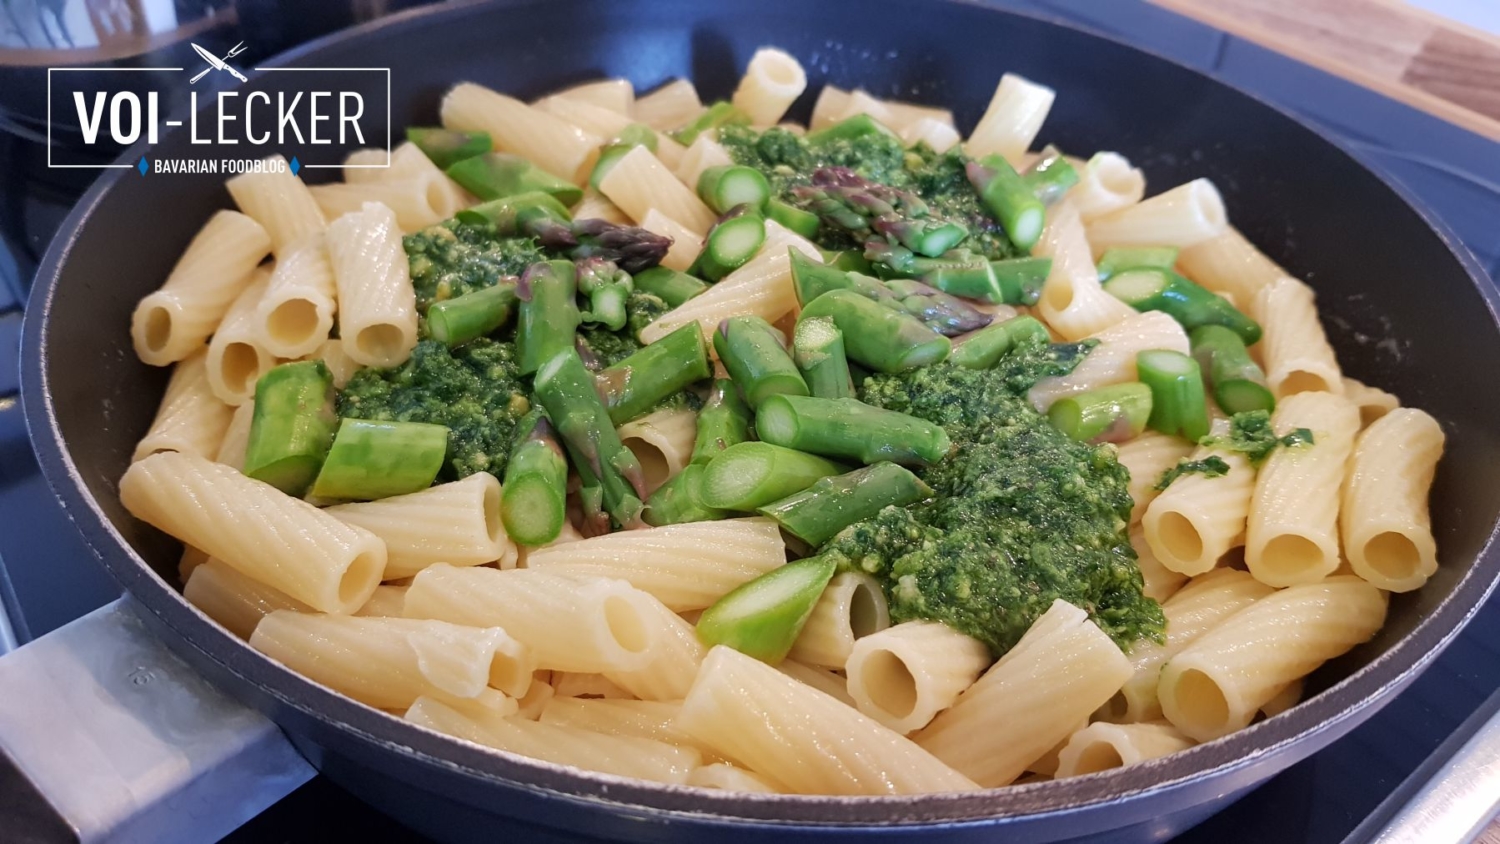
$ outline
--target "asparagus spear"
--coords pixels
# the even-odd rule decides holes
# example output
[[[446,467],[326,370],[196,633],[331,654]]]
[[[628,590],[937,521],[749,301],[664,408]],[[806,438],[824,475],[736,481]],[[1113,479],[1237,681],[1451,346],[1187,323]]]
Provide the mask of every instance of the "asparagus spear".
[[[750,407],[755,408],[769,396],[784,393],[807,396],[808,388],[786,348],[779,332],[760,316],[738,316],[723,321],[714,335],[713,342],[718,356]]]
[[[1044,205],[1050,206],[1063,196],[1066,191],[1078,183],[1079,177],[1076,171],[1056,147],[1050,145],[1043,149],[1041,156],[1026,170],[1022,177],[1033,193]]]
[[[695,382],[708,378],[712,373],[701,331],[696,322],[689,322],[652,344],[643,347],[595,376],[597,389],[603,398],[611,419],[618,426],[648,412],[663,400]]]
[[[1041,293],[1052,266],[1052,259],[1048,257],[1029,257],[991,261],[990,265],[1000,290],[1000,297],[997,303],[1024,306],[1034,305],[1039,301]]]
[[[794,359],[808,386],[811,395],[828,399],[851,398],[855,393],[844,348],[843,337],[831,319],[824,317],[799,321],[795,329],[793,344]]]
[[[763,442],[833,458],[847,459],[869,464],[886,461],[910,465],[930,465],[947,456],[952,444],[943,428],[925,420],[895,411],[874,407],[852,398],[833,399],[782,395],[768,398],[756,411],[756,430]]]
[[[730,164],[709,167],[700,174],[696,187],[696,193],[716,214],[725,214],[737,206],[747,205],[758,210],[764,207],[771,196],[771,188],[765,176],[757,170],[747,166]]]
[[[846,474],[824,478],[802,491],[760,508],[759,512],[777,522],[784,530],[816,549],[846,527],[874,516],[887,506],[904,506],[929,498],[933,490],[907,469],[890,462],[879,462]]]
[[[277,365],[257,381],[250,432],[244,460],[244,475],[265,482],[290,495],[301,496],[317,475],[329,451],[337,421],[334,409],[334,392],[332,376],[323,361],[303,361]]]
[[[520,372],[524,374],[532,373],[563,350],[573,348],[579,319],[576,303],[576,269],[571,261],[556,260],[534,263],[525,270],[516,288],[516,294],[519,301],[516,342]]]
[[[1145,428],[1152,411],[1152,390],[1142,383],[1130,382],[1101,388],[1061,399],[1054,403],[1048,412],[1049,419],[1055,427],[1074,440],[1096,444],[1107,442],[1122,442],[1140,434]]]
[[[1160,247],[1117,247],[1106,250],[1096,264],[1101,283],[1120,273],[1133,269],[1150,268],[1171,269],[1175,264],[1180,251],[1175,247],[1164,246]]]
[[[956,222],[927,219],[895,219],[883,217],[872,221],[871,228],[893,242],[923,256],[938,256],[955,247],[968,236],[968,230]]]
[[[518,544],[529,546],[545,545],[557,538],[565,521],[568,464],[551,423],[539,411],[533,410],[517,427],[518,434],[506,466],[501,503],[501,518],[508,535]]]
[[[575,261],[578,292],[590,300],[589,310],[580,314],[581,322],[593,324],[604,324],[611,332],[623,329],[627,321],[626,302],[633,289],[632,277],[612,262],[596,256]]]
[[[489,222],[495,226],[497,235],[503,237],[534,236],[531,230],[540,221],[568,224],[572,219],[568,209],[552,195],[538,191],[533,191],[488,201],[459,211],[455,216],[462,222],[477,224]]]
[[[1221,325],[1234,331],[1246,345],[1252,345],[1260,339],[1262,331],[1259,325],[1224,299],[1169,269],[1140,268],[1119,273],[1104,284],[1104,290],[1139,311],[1161,311],[1171,316],[1190,331],[1205,325]]]
[[[855,272],[845,272],[827,264],[820,264],[793,248],[790,252],[793,283],[800,302],[805,304],[832,290],[850,290],[895,311],[915,316],[931,329],[947,336],[953,336],[977,329],[989,323],[991,317],[962,300],[921,282],[905,279],[878,279]]]
[[[1023,315],[995,324],[969,335],[954,346],[951,359],[954,364],[976,369],[988,369],[994,367],[998,361],[1012,349],[1024,342],[1028,338],[1039,338],[1044,342],[1050,341],[1050,336],[1045,326],[1033,317]]]
[[[702,503],[700,491],[704,466],[699,464],[690,464],[652,494],[645,504],[644,518],[648,525],[657,526],[723,519],[729,516],[727,512],[708,507]]]
[[[691,460],[694,465],[706,464],[727,448],[747,440],[751,415],[750,410],[741,398],[733,382],[728,379],[717,379],[697,418],[697,434]]]
[[[1228,414],[1259,410],[1270,411],[1275,408],[1275,398],[1267,387],[1264,372],[1253,361],[1238,334],[1223,326],[1209,325],[1195,329],[1190,335],[1191,349],[1203,372],[1207,374],[1217,404]]]
[[[332,500],[371,500],[419,491],[431,486],[446,456],[449,432],[446,426],[426,423],[346,419],[340,423],[332,445],[312,487],[312,493],[316,498]]]
[[[573,259],[597,257],[612,261],[625,272],[633,274],[658,265],[672,244],[671,239],[637,227],[621,226],[599,219],[583,219],[569,223],[551,219],[534,219],[527,224],[523,233],[535,237],[541,246],[561,252]]]
[[[433,303],[426,312],[428,332],[431,337],[451,347],[457,346],[495,331],[508,321],[516,308],[518,278],[507,277],[499,280],[495,285],[454,298]]]
[[[599,190],[599,184],[618,161],[631,150],[642,145],[654,153],[657,149],[657,137],[655,131],[643,124],[633,123],[626,126],[613,141],[603,147],[589,177],[589,184],[595,190]]]
[[[750,260],[759,250],[766,237],[764,220],[759,211],[748,203],[736,207],[722,218],[710,231],[705,239],[703,249],[688,270],[710,281],[718,281]]]
[[[834,559],[818,557],[787,564],[738,587],[721,598],[701,614],[696,627],[697,637],[707,646],[724,645],[773,665],[782,661],[790,650],[835,571]]]
[[[982,204],[1001,224],[1012,242],[1021,249],[1030,250],[1040,238],[1045,218],[1045,208],[1026,181],[1020,177],[1004,158],[997,154],[992,154],[966,164],[966,175],[978,194]]]
[[[1166,434],[1179,434],[1194,442],[1208,434],[1210,425],[1202,373],[1198,363],[1187,355],[1172,350],[1149,350],[1138,353],[1136,361],[1139,380],[1149,388],[1152,397],[1149,426]]]
[[[471,193],[483,200],[492,200],[513,195],[537,191],[550,194],[564,205],[570,206],[582,199],[582,191],[578,186],[556,177],[537,167],[525,158],[498,152],[490,152],[457,161],[445,169],[448,176]]]
[[[821,223],[816,215],[798,208],[779,199],[772,198],[767,201],[765,211],[767,218],[773,220],[794,233],[809,239],[817,237]]]
[[[431,127],[407,127],[406,132],[407,140],[413,143],[440,169],[445,170],[459,161],[489,152],[492,148],[492,140],[486,131],[461,131]]]
[[[946,358],[951,348],[948,338],[932,330],[916,317],[887,308],[850,290],[835,290],[825,293],[807,304],[801,313],[801,318],[831,317],[844,336],[847,356],[853,361],[882,372],[896,372],[933,364]]]
[[[930,216],[929,207],[916,194],[865,179],[846,167],[826,167],[813,170],[811,185],[798,186],[791,189],[791,198],[797,206],[817,215],[823,224],[845,231],[857,239],[864,240],[874,236],[873,223],[879,219],[920,221]],[[917,237],[922,233],[920,229],[907,233],[909,237]],[[940,221],[933,221],[933,227],[943,225]],[[944,246],[936,255],[950,247]],[[952,236],[944,233],[941,238]]]
[[[805,489],[821,478],[845,473],[849,468],[824,458],[764,442],[741,442],[724,450],[706,465],[699,493],[704,504],[715,509],[752,512],[760,507]]]
[[[892,131],[868,114],[859,114],[847,118],[827,127],[807,133],[805,140],[810,147],[824,146],[830,142],[840,140],[849,140],[867,135],[880,134],[891,136],[895,135]]]
[[[874,272],[873,265],[864,255],[862,250],[821,250],[823,262],[829,266],[846,271],[858,272],[867,275]]]
[[[595,387],[594,376],[588,372],[576,351],[570,346],[545,362],[537,372],[534,384],[536,398],[546,412],[564,441],[583,486],[598,491],[585,497],[585,516],[598,528],[607,528],[610,516],[618,526],[628,529],[639,526],[644,490],[643,472],[635,455],[624,446]]]
[[[750,117],[727,101],[716,101],[707,107],[697,118],[682,128],[671,134],[673,139],[684,145],[691,145],[702,132],[728,125],[749,125]]]
[[[674,308],[709,289],[710,285],[697,277],[662,266],[658,266],[635,274],[633,280],[637,290],[657,296],[670,307]]]

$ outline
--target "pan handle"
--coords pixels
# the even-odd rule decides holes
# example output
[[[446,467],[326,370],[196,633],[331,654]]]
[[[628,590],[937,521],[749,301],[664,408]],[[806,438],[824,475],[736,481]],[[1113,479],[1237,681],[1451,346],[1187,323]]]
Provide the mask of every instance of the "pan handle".
[[[270,720],[224,695],[170,651],[145,627],[128,595],[0,658],[0,826],[7,840],[188,844],[218,840],[310,779],[315,771]]]

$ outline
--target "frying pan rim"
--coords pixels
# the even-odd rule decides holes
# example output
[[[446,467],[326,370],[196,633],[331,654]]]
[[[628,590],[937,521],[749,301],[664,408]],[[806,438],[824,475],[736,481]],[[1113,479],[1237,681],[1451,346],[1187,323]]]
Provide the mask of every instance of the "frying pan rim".
[[[100,177],[64,221],[38,269],[22,330],[22,402],[28,428],[47,482],[93,552],[132,597],[200,657],[280,704],[337,732],[479,780],[587,804],[607,803],[613,810],[721,824],[793,826],[972,826],[1103,808],[1149,792],[1174,792],[1244,771],[1262,759],[1374,711],[1429,664],[1481,607],[1500,577],[1495,550],[1500,521],[1450,594],[1408,634],[1367,664],[1294,709],[1217,740],[1159,760],[1082,777],[972,792],[886,797],[747,795],[653,784],[584,771],[461,743],[356,703],[271,661],[190,605],[126,542],[89,492],[62,437],[48,382],[46,341],[58,280],[81,231],[125,171],[113,170]],[[1491,320],[1500,331],[1500,296],[1477,261],[1447,225],[1401,185],[1370,166],[1338,140],[1273,103],[1173,59],[1086,26],[1043,13],[997,8],[975,0],[926,0],[931,3],[1027,19],[1104,40],[1207,79],[1266,108],[1337,150],[1402,200],[1440,238],[1485,302]],[[489,6],[514,7],[540,5],[548,0],[462,0],[405,11],[320,38],[281,54],[261,66],[289,65],[332,46],[387,29],[418,25],[442,25],[441,15],[457,19]],[[139,159],[145,143],[122,154],[119,164]],[[839,809],[837,819],[815,816],[832,808]],[[1483,583],[1479,572],[1492,569]]]

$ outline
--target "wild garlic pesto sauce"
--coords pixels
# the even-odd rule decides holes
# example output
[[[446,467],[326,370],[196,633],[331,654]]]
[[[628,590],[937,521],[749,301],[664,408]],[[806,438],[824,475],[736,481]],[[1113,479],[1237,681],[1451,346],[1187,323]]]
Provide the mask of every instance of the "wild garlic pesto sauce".
[[[431,303],[448,299],[493,286],[503,277],[520,275],[530,263],[548,259],[531,238],[502,238],[497,235],[492,224],[466,223],[451,219],[403,237],[403,244],[408,260],[419,311],[424,312]]]

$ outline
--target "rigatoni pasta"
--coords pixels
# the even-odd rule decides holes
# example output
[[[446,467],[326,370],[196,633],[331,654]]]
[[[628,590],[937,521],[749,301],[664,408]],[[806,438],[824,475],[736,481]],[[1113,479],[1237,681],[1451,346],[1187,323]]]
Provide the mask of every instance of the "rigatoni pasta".
[[[789,652],[789,658],[812,665],[843,669],[858,640],[886,629],[891,625],[886,598],[878,582],[865,573],[845,572],[835,576],[826,587]]]
[[[145,437],[137,444],[132,459],[137,460],[161,451],[177,451],[211,458],[217,455],[236,411],[215,395],[208,378],[206,364],[207,352],[205,348],[175,365],[157,412]]]
[[[1006,158],[1012,165],[1017,165],[1039,132],[1056,97],[1054,90],[1012,73],[1003,74],[986,110],[965,143],[966,151],[975,158],[994,153]]]
[[[320,234],[305,240],[298,246],[284,253],[269,278],[265,292],[256,303],[254,335],[258,343],[270,353],[280,358],[295,359],[314,353],[328,339],[334,323],[336,286],[325,240]]]
[[[688,123],[704,108],[692,81],[676,78],[650,93],[637,98],[634,105],[634,116],[637,121],[660,131],[677,129]]]
[[[696,412],[686,409],[667,409],[654,412],[620,426],[618,432],[623,444],[632,451],[640,463],[644,474],[646,492],[650,494],[683,469],[691,456],[696,436]]]
[[[1228,225],[1226,212],[1222,199],[1214,185],[1208,179],[1197,179],[1109,214],[1091,220],[1087,227],[1089,243],[1097,253],[1112,247],[1133,246],[1164,246],[1189,247],[1222,234]]]
[[[191,568],[185,578],[183,596],[191,604],[241,638],[248,640],[262,618],[280,609],[312,614],[312,608],[274,588],[240,572],[218,560],[209,558]]]
[[[598,184],[599,191],[634,220],[641,221],[652,209],[657,210],[701,237],[714,225],[715,215],[692,190],[682,184],[648,148],[636,147],[620,158]]]
[[[145,363],[161,367],[187,358],[207,341],[238,296],[252,281],[254,270],[271,249],[271,239],[265,228],[248,215],[231,211],[219,211],[198,231],[160,289],[143,298],[132,314],[131,334],[136,355]]]
[[[1028,394],[1035,408],[1043,411],[1058,399],[1106,386],[1134,380],[1136,355],[1141,351],[1163,349],[1186,353],[1188,349],[1188,339],[1180,324],[1165,313],[1152,311],[1133,315],[1093,335],[1099,343],[1069,375],[1041,379]]]
[[[1256,298],[1255,317],[1264,326],[1265,334],[1260,346],[1267,380],[1278,399],[1302,392],[1313,391],[1343,393],[1342,373],[1317,314],[1314,292],[1310,286],[1290,277],[1281,277],[1263,287]]]
[[[1355,573],[1377,587],[1395,592],[1405,592],[1420,588],[1437,569],[1436,546],[1431,527],[1427,498],[1446,437],[1436,419],[1417,409],[1397,408],[1378,418],[1358,436],[1344,485],[1340,521],[1344,552]]]
[[[297,247],[304,240],[323,231],[328,222],[306,184],[292,172],[285,158],[278,154],[262,160],[263,168],[229,178],[225,185],[240,210],[262,226],[270,238],[272,251],[279,257],[288,250]]]
[[[269,279],[273,274],[265,268],[255,271],[252,283],[240,293],[216,330],[208,346],[205,362],[205,374],[212,392],[224,403],[237,407],[253,399],[257,381],[276,364],[274,356],[258,342],[256,316],[259,304],[267,291]]]
[[[1135,764],[1182,750],[1192,746],[1195,742],[1170,725],[1161,723],[1113,724],[1100,722],[1092,724],[1072,735],[1059,754],[1059,763],[1054,776],[1059,779],[1087,774]]]
[[[343,350],[352,360],[368,366],[391,367],[406,360],[417,341],[417,316],[409,269],[394,213],[386,206],[374,202],[364,204],[360,211],[346,214],[335,220],[328,230],[328,249],[338,293],[338,325]]]
[[[503,569],[508,558],[513,565],[517,547],[504,532],[499,515],[501,488],[494,475],[479,472],[463,480],[440,484],[422,491],[369,502],[335,505],[323,511],[348,524],[364,528],[382,539],[388,551],[383,580],[392,580],[413,576],[427,566],[440,562],[455,566],[472,566],[500,562]]]
[[[806,89],[807,79],[804,70],[794,57],[783,51],[772,48],[760,48],[752,56],[732,98],[732,104],[749,116],[751,123],[759,125],[770,125],[780,120],[792,103]]]
[[[590,155],[605,140],[562,119],[492,90],[472,83],[461,83],[448,92],[441,103],[441,118],[444,126],[452,129],[488,132],[495,149],[526,158],[554,176],[576,183],[583,182],[585,164]]]
[[[856,641],[845,665],[848,676],[848,688],[860,711],[899,733],[908,734],[926,725],[938,712],[951,706],[960,694],[972,684],[991,663],[989,651],[983,643],[937,622],[910,621],[877,632]]]
[[[1103,290],[1077,210],[1068,201],[1055,206],[1035,250],[1038,255],[1051,258],[1052,262],[1037,308],[1049,325],[1066,339],[1078,340],[1130,319],[1136,314],[1132,308]]]

